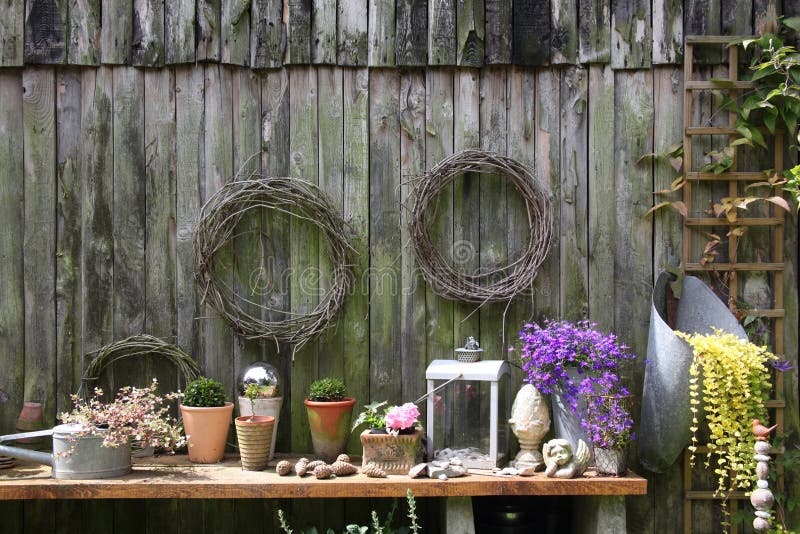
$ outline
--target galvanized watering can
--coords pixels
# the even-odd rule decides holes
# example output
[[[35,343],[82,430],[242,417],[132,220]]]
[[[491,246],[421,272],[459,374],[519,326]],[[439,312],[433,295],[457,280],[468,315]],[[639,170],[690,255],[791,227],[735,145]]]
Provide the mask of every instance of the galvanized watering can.
[[[131,448],[130,443],[116,447],[102,447],[103,436],[99,435],[79,436],[82,429],[81,425],[73,424],[63,424],[47,430],[0,436],[0,454],[53,466],[52,474],[53,478],[74,480],[89,479],[99,479],[119,477],[131,472]],[[53,436],[53,453],[48,453],[2,445],[3,442],[44,436]]]

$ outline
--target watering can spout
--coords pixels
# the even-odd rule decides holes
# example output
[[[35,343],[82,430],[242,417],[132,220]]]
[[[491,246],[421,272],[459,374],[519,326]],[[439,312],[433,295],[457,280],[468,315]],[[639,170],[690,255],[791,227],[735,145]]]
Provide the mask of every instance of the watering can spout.
[[[0,454],[9,456],[20,459],[27,460],[46,465],[53,465],[52,453],[39,452],[10,446],[0,445]],[[0,442],[39,437],[50,436],[53,434],[53,429],[0,436]]]

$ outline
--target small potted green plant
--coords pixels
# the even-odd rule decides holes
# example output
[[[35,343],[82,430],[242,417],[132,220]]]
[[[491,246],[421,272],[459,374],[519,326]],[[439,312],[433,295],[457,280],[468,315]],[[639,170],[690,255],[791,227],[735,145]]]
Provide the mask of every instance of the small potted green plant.
[[[342,380],[334,378],[323,378],[313,382],[310,387],[308,396],[304,401],[307,410],[314,451],[315,455],[328,462],[332,461],[345,450],[347,440],[349,436],[349,427],[352,410],[356,399],[346,396],[346,389]]]
[[[190,461],[197,463],[217,463],[223,458],[225,446],[233,410],[233,402],[227,402],[223,386],[218,382],[209,378],[201,377],[188,384],[183,394],[180,408],[189,447],[188,451]]]
[[[266,362],[256,362],[243,370],[239,377],[238,384],[238,395],[239,415],[244,416],[254,414],[260,416],[267,416],[275,418],[272,434],[272,439],[270,447],[270,459],[274,458],[276,439],[280,421],[280,414],[283,401],[282,391],[283,387],[281,377],[277,369],[272,365]],[[257,386],[257,393],[254,399],[247,398],[246,390],[252,385]]]
[[[409,403],[398,406],[387,407],[386,401],[367,404],[364,411],[360,413],[353,426],[353,430],[363,426],[368,427],[359,435],[363,450],[363,465],[375,464],[389,474],[406,474],[415,465],[421,462],[422,456],[421,441],[422,431],[418,424],[420,413],[416,405]]]
[[[261,391],[261,386],[255,383],[250,383],[245,389],[244,394],[251,404],[250,415],[239,416],[235,420],[236,429],[242,466],[244,470],[259,471],[266,468],[270,457],[270,449],[275,422],[275,418],[271,416],[255,415],[255,402]]]

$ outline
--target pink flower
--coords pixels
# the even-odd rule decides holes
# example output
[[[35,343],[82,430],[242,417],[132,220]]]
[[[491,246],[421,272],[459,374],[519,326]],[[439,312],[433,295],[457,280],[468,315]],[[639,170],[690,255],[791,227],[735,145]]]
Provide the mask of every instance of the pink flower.
[[[387,429],[398,431],[413,427],[417,419],[420,415],[418,408],[412,403],[407,403],[403,405],[391,407],[386,413],[385,419]]]

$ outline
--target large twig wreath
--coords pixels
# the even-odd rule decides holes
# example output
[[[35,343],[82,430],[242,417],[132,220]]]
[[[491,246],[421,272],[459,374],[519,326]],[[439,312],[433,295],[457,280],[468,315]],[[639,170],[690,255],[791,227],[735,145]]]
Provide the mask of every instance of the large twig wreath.
[[[263,177],[256,174],[247,179],[232,181],[221,188],[202,208],[195,236],[196,276],[202,299],[215,309],[237,335],[250,340],[271,340],[290,344],[297,350],[330,326],[332,319],[340,309],[352,282],[352,257],[355,252],[349,243],[346,223],[328,201],[326,195],[315,185],[297,178]],[[317,306],[307,313],[299,313],[275,308],[256,302],[244,295],[238,295],[215,271],[216,267],[222,267],[219,252],[235,238],[237,225],[248,212],[256,216],[262,208],[285,214],[298,220],[304,220],[317,227],[325,240],[332,270],[331,285]],[[303,276],[302,272],[292,276]],[[246,304],[248,311],[241,304]]]
[[[537,185],[532,171],[517,160],[485,151],[470,149],[455,154],[443,160],[423,175],[415,186],[413,197],[415,201],[410,222],[410,230],[413,253],[427,283],[439,296],[451,300],[482,304],[488,302],[509,301],[518,294],[531,287],[538,268],[547,256],[552,242],[553,230],[552,208],[547,194]],[[529,240],[526,248],[520,257],[508,265],[472,274],[460,272],[443,255],[433,243],[429,229],[435,215],[438,198],[442,191],[458,177],[466,173],[500,174],[508,179],[525,202],[529,228]]]

